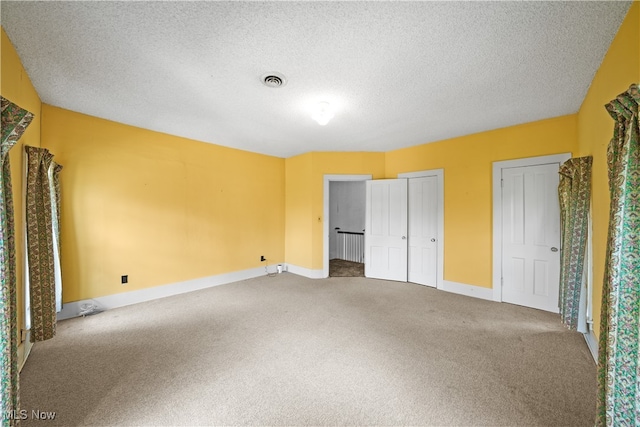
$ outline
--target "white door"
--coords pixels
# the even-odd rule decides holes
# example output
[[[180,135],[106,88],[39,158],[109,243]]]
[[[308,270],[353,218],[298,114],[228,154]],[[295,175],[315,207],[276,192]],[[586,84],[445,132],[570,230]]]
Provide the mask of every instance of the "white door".
[[[408,281],[419,284],[436,287],[437,283],[437,267],[438,211],[437,176],[432,176],[408,179]]]
[[[366,181],[365,246],[365,277],[401,281],[407,281],[407,179],[390,179],[384,180]]]
[[[508,168],[502,169],[502,301],[558,313],[560,257],[560,220],[558,196],[558,163]]]

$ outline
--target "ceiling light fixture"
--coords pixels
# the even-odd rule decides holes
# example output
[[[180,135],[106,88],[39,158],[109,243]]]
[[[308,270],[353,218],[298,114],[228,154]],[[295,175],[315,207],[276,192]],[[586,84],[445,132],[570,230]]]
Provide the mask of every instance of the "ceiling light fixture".
[[[312,117],[318,124],[323,126],[327,124],[334,116],[334,112],[331,106],[328,102],[321,102],[316,105],[313,111]]]

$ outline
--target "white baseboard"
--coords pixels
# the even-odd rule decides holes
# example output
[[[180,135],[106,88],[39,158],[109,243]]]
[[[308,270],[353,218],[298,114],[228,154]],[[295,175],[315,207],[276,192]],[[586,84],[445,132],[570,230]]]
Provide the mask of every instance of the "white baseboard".
[[[593,331],[591,330],[583,335],[594,360],[597,365],[598,363],[598,358],[599,344],[597,339]]]
[[[31,331],[27,329],[26,333],[25,340],[18,345],[18,363],[19,361],[18,371],[21,372],[27,359],[29,356],[33,345],[30,341],[30,337]]]
[[[493,289],[470,285],[444,280],[442,281],[443,285],[440,289],[449,292],[463,295],[493,301]]]
[[[324,274],[323,269],[316,270],[298,266],[291,264],[286,264],[285,268],[288,272],[312,279],[320,279],[325,278]]]
[[[266,274],[264,267],[255,268],[196,279],[160,286],[85,300],[77,301],[64,304],[62,311],[58,313],[57,319],[62,320],[79,316],[81,308],[84,304],[95,304],[99,310],[106,310],[161,298],[199,290],[215,286],[258,277]]]

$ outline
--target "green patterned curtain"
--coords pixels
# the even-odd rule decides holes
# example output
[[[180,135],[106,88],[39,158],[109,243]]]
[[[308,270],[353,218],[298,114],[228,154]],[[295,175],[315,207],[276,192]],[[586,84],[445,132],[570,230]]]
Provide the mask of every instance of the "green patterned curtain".
[[[0,422],[4,427],[14,425],[15,417],[19,408],[17,350],[18,342],[16,295],[17,287],[15,270],[16,266],[15,253],[15,232],[9,151],[17,142],[33,119],[33,115],[4,98],[0,96],[1,112],[1,133],[0,156],[2,164],[0,168],[0,258],[0,339],[1,352],[0,357],[0,409],[1,413]]]
[[[591,176],[592,156],[587,157],[573,158],[564,163],[559,170],[560,175],[559,194],[561,212],[562,240],[560,283],[560,312],[563,323],[571,329],[587,332],[584,325],[579,325],[579,312],[585,308],[581,306],[581,294],[585,277],[585,261],[587,245],[591,188]]]
[[[607,154],[611,203],[602,303],[599,349],[598,384],[598,411],[596,423],[600,426],[627,425],[640,426],[640,384],[639,380],[640,366],[639,355],[640,331],[640,133],[638,119],[640,96],[637,85],[632,85],[628,90],[609,103],[606,108],[615,121],[614,135],[609,145]]]
[[[27,254],[28,258],[31,313],[31,342],[43,341],[52,338],[56,331],[56,302],[53,224],[51,192],[49,176],[49,169],[52,163],[53,156],[47,149],[25,146],[27,157],[26,214],[27,236]]]

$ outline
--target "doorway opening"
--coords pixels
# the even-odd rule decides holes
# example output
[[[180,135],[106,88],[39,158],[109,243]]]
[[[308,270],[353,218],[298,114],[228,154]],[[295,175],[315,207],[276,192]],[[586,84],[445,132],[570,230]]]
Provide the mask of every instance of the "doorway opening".
[[[364,277],[364,237],[366,181],[371,179],[372,175],[324,175],[324,239],[323,246],[324,250],[323,261],[323,277]]]

